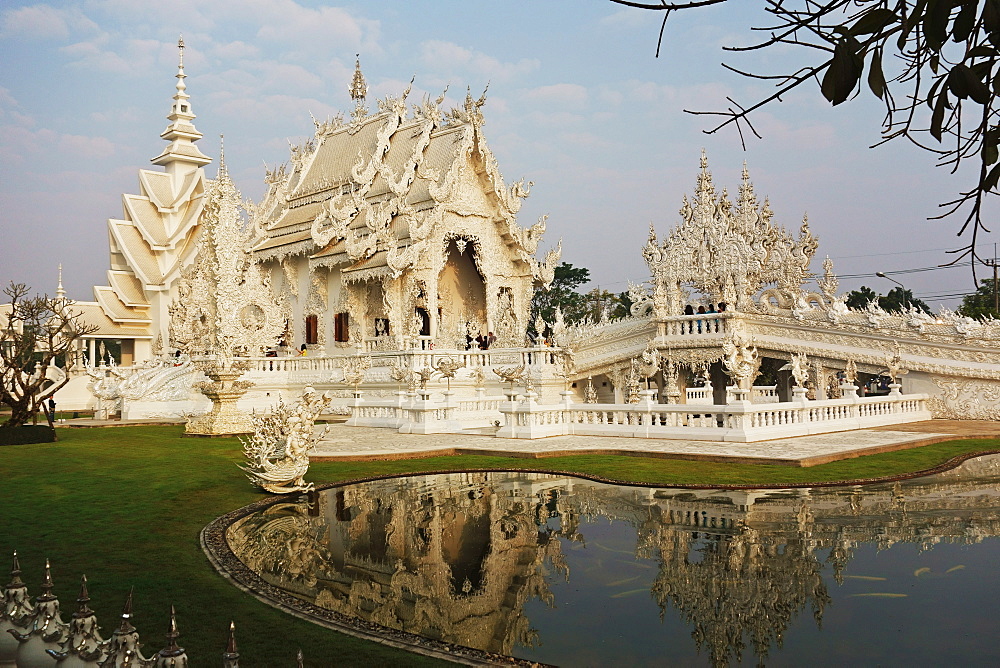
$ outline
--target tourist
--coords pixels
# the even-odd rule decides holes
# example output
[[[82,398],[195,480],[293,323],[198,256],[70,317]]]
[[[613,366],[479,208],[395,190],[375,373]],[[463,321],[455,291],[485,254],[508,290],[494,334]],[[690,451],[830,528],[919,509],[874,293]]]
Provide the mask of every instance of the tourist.
[[[489,331],[486,340],[486,349],[491,348],[494,344],[496,340],[496,337],[493,332]]]
[[[485,350],[487,346],[485,338],[480,331],[476,336],[475,340],[479,349],[481,350]]]
[[[687,321],[682,324],[682,333],[691,333],[693,328],[693,322]],[[684,309],[684,316],[694,316],[694,310],[692,304],[687,304]]]
[[[717,318],[707,322],[709,332],[717,332],[719,322]],[[712,314],[717,312],[715,305],[710,303],[707,309],[707,313]]]
[[[303,357],[307,356],[307,345],[303,343],[300,348],[299,356]]]
[[[699,305],[698,309],[697,311],[699,315],[707,313],[704,305]],[[700,318],[697,322],[697,329],[698,333],[702,333],[702,324],[703,322]]]

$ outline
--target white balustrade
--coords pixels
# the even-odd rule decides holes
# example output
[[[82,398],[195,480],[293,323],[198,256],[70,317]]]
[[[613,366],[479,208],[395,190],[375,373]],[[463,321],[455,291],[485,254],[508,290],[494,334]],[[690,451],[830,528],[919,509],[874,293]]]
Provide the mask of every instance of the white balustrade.
[[[500,407],[506,421],[496,436],[512,438],[538,438],[557,435],[590,435],[747,442],[850,430],[925,420],[932,418],[927,406],[927,394],[861,398],[853,396],[833,400],[777,402],[758,404],[746,402],[727,405],[693,405],[659,404],[648,400],[635,404],[573,404],[539,405],[532,399]]]

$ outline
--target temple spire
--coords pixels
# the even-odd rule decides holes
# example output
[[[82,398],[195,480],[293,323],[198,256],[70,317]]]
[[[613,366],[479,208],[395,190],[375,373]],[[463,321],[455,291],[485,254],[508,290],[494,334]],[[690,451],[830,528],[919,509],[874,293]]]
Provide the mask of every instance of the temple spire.
[[[368,91],[368,86],[360,67],[359,54],[356,54],[356,62],[354,74],[350,85],[348,91],[352,100],[354,100],[356,105],[352,117],[356,122],[367,116],[368,110],[366,103],[366,98]]]
[[[192,122],[195,118],[189,96],[186,91],[184,64],[184,53],[185,45],[182,36],[178,41],[178,70],[175,76],[177,80],[171,111],[167,118],[172,123],[159,135],[171,143],[162,154],[152,159],[152,163],[166,167],[168,172],[181,172],[185,173],[209,163],[211,159],[204,155],[193,143],[202,137]]]
[[[66,296],[66,292],[63,285],[62,280],[62,265],[61,262],[58,266],[58,279],[56,291],[56,300],[65,300]]]

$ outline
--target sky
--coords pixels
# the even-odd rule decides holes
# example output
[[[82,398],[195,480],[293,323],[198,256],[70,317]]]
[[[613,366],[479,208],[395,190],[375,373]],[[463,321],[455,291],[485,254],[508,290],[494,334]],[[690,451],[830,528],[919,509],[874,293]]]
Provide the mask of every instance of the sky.
[[[29,3],[5,0],[0,17],[0,283],[25,282],[40,292],[54,293],[59,263],[69,297],[92,301],[92,285],[105,285],[108,262],[107,219],[122,217],[121,193],[138,193],[137,171],[160,153],[175,82],[178,35],[184,36],[186,80],[204,153],[216,159],[223,134],[228,169],[245,197],[258,200],[264,193],[263,170],[288,160],[288,146],[313,135],[312,115],[319,119],[353,108],[347,91],[357,54],[370,87],[369,100],[401,92],[415,76],[411,102],[449,87],[445,107],[459,104],[468,86],[477,97],[488,84],[485,133],[508,183],[523,177],[535,183],[518,217],[524,227],[548,213],[548,229],[539,254],[563,239],[563,261],[590,269],[593,286],[618,292],[649,277],[640,253],[651,222],[661,235],[678,223],[682,195],[693,193],[701,150],[706,150],[717,188],[735,196],[745,160],[760,199],[769,196],[775,222],[796,233],[805,213],[821,244],[812,270],[829,254],[845,291],[865,284],[883,294],[896,285],[873,274],[886,271],[934,307],[957,307],[957,295],[973,289],[969,267],[920,271],[952,260],[947,251],[963,245],[958,220],[928,221],[963,185],[962,177],[934,167],[933,156],[901,141],[870,150],[879,137],[882,104],[867,92],[834,109],[811,83],[751,117],[763,140],[749,139],[745,151],[731,128],[709,136],[712,118],[684,113],[685,109],[712,111],[728,107],[727,96],[745,105],[771,92],[766,82],[750,81],[725,70],[719,63],[776,71],[803,56],[787,49],[746,56],[723,53],[722,46],[751,42],[749,26],[767,23],[753,3],[740,2],[678,14],[669,19],[659,59],[655,57],[660,15],[596,0],[509,0],[503,3],[467,0],[383,0],[336,5],[302,0],[236,0],[148,2],[125,0]],[[991,255],[996,233],[982,238]]]

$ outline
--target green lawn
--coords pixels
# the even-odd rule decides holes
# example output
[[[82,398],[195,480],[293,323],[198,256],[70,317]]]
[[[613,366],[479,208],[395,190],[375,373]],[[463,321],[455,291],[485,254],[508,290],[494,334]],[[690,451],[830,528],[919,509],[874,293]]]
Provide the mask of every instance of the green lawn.
[[[235,438],[206,439],[182,438],[182,427],[147,427],[96,429],[59,429],[59,443],[0,447],[0,551],[7,555],[17,548],[31,596],[39,594],[44,558],[50,558],[65,621],[74,609],[80,575],[87,573],[93,606],[107,638],[114,629],[129,587],[135,587],[135,620],[148,656],[163,646],[170,604],[176,605],[182,646],[186,646],[196,665],[217,665],[225,644],[230,619],[236,621],[242,666],[293,666],[296,650],[301,647],[308,665],[426,665],[428,659],[347,637],[280,613],[232,587],[212,569],[198,546],[198,532],[214,517],[264,497],[251,486],[233,464],[242,460],[241,447]],[[964,452],[1000,449],[999,439],[950,442],[803,469],[781,466],[718,464],[632,457],[572,456],[533,460],[500,457],[460,456],[386,462],[314,463],[308,478],[317,482],[330,482],[382,474],[477,468],[531,468],[563,471],[652,484],[758,484],[764,486],[874,477],[927,469]],[[6,581],[7,556],[0,561],[0,576]]]

